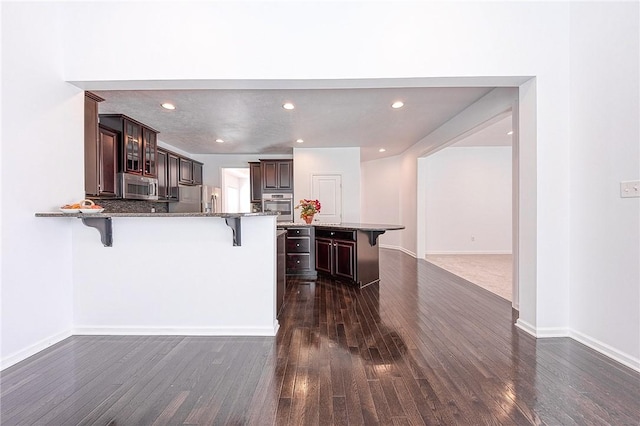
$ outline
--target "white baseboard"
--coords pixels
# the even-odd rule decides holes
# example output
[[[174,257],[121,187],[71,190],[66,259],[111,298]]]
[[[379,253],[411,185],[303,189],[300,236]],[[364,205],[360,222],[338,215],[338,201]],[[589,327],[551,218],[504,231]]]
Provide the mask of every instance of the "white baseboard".
[[[498,250],[476,251],[468,251],[462,250],[460,251],[427,251],[425,255],[484,255],[511,255],[513,251],[509,250],[503,251]]]
[[[566,328],[556,327],[535,327],[519,318],[514,325],[522,330],[526,332],[534,337],[539,338],[566,337],[569,337],[569,333]]]
[[[609,358],[622,364],[640,373],[640,359],[620,351],[605,343],[572,329],[556,327],[537,328],[518,318],[515,325],[522,330],[526,332],[534,337],[539,338],[568,337],[604,355]]]
[[[273,327],[130,327],[126,326],[116,327],[99,327],[83,326],[74,328],[73,335],[144,335],[191,336],[275,336],[279,328],[279,324],[276,321]]]
[[[385,244],[380,244],[380,248],[382,248],[396,250],[400,251],[414,258],[418,258],[417,257],[416,253],[410,251],[400,246],[389,245]]]
[[[640,373],[640,359],[624,353],[616,349],[605,343],[599,341],[575,330],[569,329],[569,337],[585,345],[590,348],[595,350],[612,359]]]
[[[59,342],[67,338],[72,336],[71,329],[63,332],[50,336],[30,346],[12,354],[0,360],[0,371],[18,363]]]
[[[519,318],[516,321],[515,326],[534,337],[537,337],[535,327]]]

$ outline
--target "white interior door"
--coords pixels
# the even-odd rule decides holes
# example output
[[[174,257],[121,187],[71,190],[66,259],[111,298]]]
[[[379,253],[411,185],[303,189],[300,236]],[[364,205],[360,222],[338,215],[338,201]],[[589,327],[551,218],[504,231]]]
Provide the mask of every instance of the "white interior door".
[[[312,199],[318,199],[321,204],[321,212],[315,216],[314,221],[316,220],[322,223],[342,223],[342,205],[341,200],[342,196],[341,175],[331,174],[333,175],[312,175]]]

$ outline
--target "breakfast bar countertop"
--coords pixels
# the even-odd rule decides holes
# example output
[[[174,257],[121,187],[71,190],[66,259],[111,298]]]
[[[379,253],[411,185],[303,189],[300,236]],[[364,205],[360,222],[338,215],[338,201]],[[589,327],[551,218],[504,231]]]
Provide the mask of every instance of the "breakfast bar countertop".
[[[269,212],[247,213],[211,213],[193,212],[181,213],[147,212],[111,213],[107,212],[95,213],[88,213],[43,212],[39,213],[35,213],[35,217],[54,218],[79,218],[85,226],[96,228],[100,234],[101,240],[105,247],[112,247],[113,241],[112,218],[196,218],[201,217],[225,219],[226,224],[232,229],[233,235],[233,246],[240,246],[242,231],[241,218],[246,217],[276,216],[277,213]]]
[[[267,212],[247,213],[208,213],[198,212],[176,213],[153,212],[135,213],[136,212],[124,213],[121,212],[117,213],[104,212],[98,213],[84,213],[42,212],[40,213],[35,213],[35,217],[59,217],[98,218],[121,217],[209,217],[234,218],[260,216],[274,216],[278,213]]]
[[[315,222],[310,224],[290,222],[277,222],[276,226],[280,228],[301,227],[310,227],[312,226],[318,228],[334,228],[342,230],[380,231],[395,230],[401,230],[405,228],[403,225],[387,224],[378,224],[356,223],[325,223]]]

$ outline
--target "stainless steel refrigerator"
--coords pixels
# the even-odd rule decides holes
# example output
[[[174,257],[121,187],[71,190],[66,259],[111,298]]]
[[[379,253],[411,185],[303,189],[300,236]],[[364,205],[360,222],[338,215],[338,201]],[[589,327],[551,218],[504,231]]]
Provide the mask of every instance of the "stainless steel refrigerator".
[[[221,213],[221,188],[206,185],[190,186],[184,186],[180,185],[178,193],[179,202],[169,203],[169,212],[179,213],[196,212],[204,212]]]

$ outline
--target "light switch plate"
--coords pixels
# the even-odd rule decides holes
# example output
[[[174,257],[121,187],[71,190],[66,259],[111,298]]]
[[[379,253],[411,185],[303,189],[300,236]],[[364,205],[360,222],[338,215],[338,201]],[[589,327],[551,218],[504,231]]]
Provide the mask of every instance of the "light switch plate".
[[[620,194],[621,198],[627,198],[640,197],[640,181],[625,181],[620,183]]]

